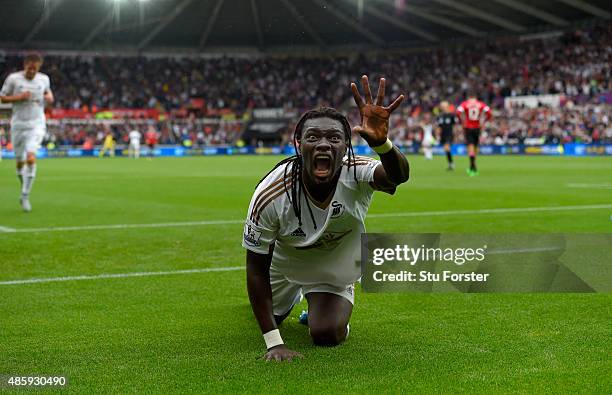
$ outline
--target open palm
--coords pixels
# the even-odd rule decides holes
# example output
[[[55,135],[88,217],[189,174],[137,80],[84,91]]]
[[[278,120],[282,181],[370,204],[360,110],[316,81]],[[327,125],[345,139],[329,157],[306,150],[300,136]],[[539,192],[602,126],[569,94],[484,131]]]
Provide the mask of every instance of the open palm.
[[[373,102],[372,94],[369,85],[368,77],[365,74],[361,79],[362,86],[364,91],[365,102],[360,94],[356,84],[351,82],[351,88],[353,95],[361,116],[361,125],[353,127],[353,131],[359,134],[371,147],[375,147],[385,143],[388,134],[389,122],[389,118],[392,112],[399,107],[404,98],[403,94],[399,96],[388,106],[383,106],[386,82],[384,78],[380,78],[376,102]]]

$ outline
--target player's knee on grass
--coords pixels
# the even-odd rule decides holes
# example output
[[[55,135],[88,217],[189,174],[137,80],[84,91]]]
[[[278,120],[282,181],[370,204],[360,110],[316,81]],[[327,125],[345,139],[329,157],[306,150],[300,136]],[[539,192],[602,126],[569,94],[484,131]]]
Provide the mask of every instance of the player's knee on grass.
[[[314,323],[309,323],[310,333],[314,344],[320,346],[334,346],[338,345],[344,341],[346,337],[346,333],[347,329],[346,324],[343,325],[337,322],[318,322],[320,323],[312,322]]]

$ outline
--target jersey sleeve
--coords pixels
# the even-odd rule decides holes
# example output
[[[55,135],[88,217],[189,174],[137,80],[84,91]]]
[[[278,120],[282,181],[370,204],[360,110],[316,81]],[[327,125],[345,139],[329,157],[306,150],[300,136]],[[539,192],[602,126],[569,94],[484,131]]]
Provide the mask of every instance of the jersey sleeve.
[[[9,75],[4,82],[4,83],[0,92],[0,96],[9,96],[14,94],[14,79],[12,75]]]
[[[378,160],[368,157],[357,156],[355,161],[357,180],[359,184],[369,184],[374,181],[374,172],[376,168],[381,162]],[[352,168],[350,171],[352,172]]]
[[[458,121],[460,121],[457,123],[462,123],[463,121],[463,116],[465,112],[465,109],[462,102],[462,104],[458,106],[455,112],[455,115]]]
[[[48,76],[45,76],[44,82],[45,86],[44,87],[44,93],[51,92],[51,88],[50,79]]]
[[[483,109],[484,115],[485,113],[486,120],[490,120],[492,117],[492,115],[490,107],[488,105],[484,105]]]
[[[266,194],[267,188],[258,187],[251,200],[247,216],[244,227],[242,246],[250,251],[261,254],[268,254],[270,246],[274,244],[277,238],[279,229],[279,217],[274,206],[273,201],[270,201],[270,197]]]

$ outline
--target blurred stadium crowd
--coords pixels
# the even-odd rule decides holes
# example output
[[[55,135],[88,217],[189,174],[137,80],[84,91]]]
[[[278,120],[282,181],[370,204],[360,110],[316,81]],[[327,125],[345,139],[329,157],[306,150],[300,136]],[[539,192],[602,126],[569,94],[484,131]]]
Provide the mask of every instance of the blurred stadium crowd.
[[[350,82],[367,72],[373,81],[382,75],[389,81],[387,92],[390,97],[404,92],[407,99],[401,113],[394,120],[394,138],[398,144],[409,144],[418,139],[420,125],[435,118],[438,103],[443,99],[457,105],[471,91],[494,108],[494,118],[483,134],[483,143],[502,144],[522,143],[529,139],[545,142],[612,142],[612,25],[608,24],[530,39],[509,38],[492,42],[473,42],[411,53],[360,54],[350,57],[236,57],[232,58],[75,56],[46,56],[43,71],[50,75],[56,98],[55,107],[95,112],[99,109],[128,108],[154,108],[169,115],[169,119],[152,121],[138,127],[143,131],[151,127],[160,133],[162,143],[177,143],[188,135],[195,144],[230,144],[240,137],[240,123],[214,122],[190,122],[187,116],[220,118],[221,114],[231,114],[231,119],[240,119],[252,109],[278,107],[302,110],[328,104],[349,113],[353,122],[358,122],[351,107]],[[129,120],[120,125],[106,126],[61,122],[48,128],[53,138],[61,145],[80,145],[90,138],[97,145],[105,131],[112,131],[120,139],[134,127]],[[562,94],[566,96],[561,107],[508,108],[503,102],[508,96]],[[0,56],[1,77],[21,68],[21,58],[13,55]],[[192,113],[195,98],[199,104],[198,112]]]

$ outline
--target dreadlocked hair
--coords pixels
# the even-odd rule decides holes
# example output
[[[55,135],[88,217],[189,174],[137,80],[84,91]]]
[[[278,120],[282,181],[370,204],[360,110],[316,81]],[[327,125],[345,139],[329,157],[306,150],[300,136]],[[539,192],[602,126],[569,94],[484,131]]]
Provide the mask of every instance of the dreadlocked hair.
[[[283,180],[284,188],[300,226],[302,226],[302,211],[300,195],[303,194],[305,189],[302,177],[303,159],[298,148],[298,142],[301,138],[304,124],[308,119],[323,118],[330,118],[339,121],[343,126],[347,150],[348,161],[347,165],[350,172],[350,167],[353,166],[353,172],[355,180],[357,181],[354,150],[351,141],[351,128],[347,118],[341,113],[334,108],[326,107],[319,108],[310,110],[303,114],[295,126],[293,137],[293,143],[295,148],[296,154],[282,160],[275,165],[273,169],[262,178],[257,185],[259,185],[268,175],[281,166],[285,165]],[[305,200],[315,231],[317,226],[308,198]],[[289,165],[291,165],[290,174],[291,185],[287,189],[287,184],[288,180],[287,176]]]

